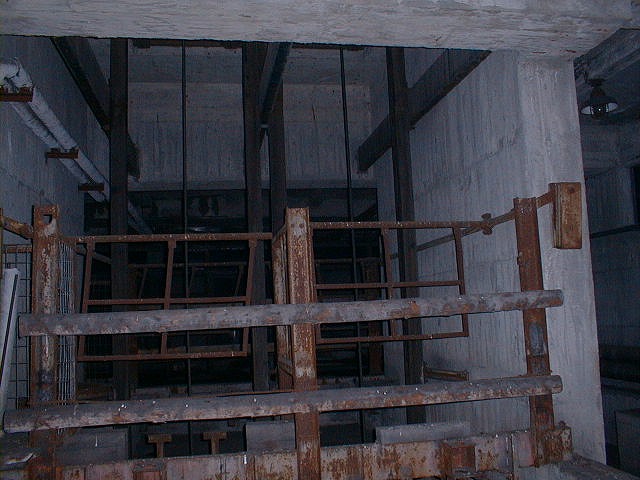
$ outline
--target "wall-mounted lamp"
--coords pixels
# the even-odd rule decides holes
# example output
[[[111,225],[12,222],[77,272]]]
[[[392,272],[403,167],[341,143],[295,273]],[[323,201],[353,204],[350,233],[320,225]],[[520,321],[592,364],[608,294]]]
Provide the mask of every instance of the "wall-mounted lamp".
[[[618,108],[618,103],[613,97],[607,96],[601,86],[604,80],[600,79],[590,79],[587,83],[593,88],[588,101],[580,110],[582,114],[590,115],[594,118],[601,118],[605,116],[610,112]]]

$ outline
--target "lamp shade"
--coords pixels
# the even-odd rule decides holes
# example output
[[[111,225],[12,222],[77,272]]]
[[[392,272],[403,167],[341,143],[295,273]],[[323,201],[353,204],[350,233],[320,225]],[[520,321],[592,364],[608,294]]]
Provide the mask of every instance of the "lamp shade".
[[[591,93],[588,101],[580,110],[582,114],[590,115],[594,118],[601,118],[618,108],[618,104],[616,100],[605,93],[601,86],[602,80],[591,80],[589,83],[594,87]]]

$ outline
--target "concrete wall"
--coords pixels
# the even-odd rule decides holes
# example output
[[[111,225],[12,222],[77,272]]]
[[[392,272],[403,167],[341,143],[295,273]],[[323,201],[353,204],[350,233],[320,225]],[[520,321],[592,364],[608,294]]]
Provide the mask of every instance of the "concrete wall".
[[[412,133],[413,178],[417,217],[421,219],[478,219],[485,211],[497,215],[512,209],[512,198],[537,196],[545,193],[549,182],[583,180],[572,64],[562,60],[533,61],[514,53],[496,51],[451,93],[420,121]],[[553,372],[563,377],[564,393],[555,396],[556,421],[565,421],[573,428],[576,452],[598,460],[604,460],[604,444],[598,370],[597,342],[589,244],[576,252],[552,249],[549,207],[540,210],[540,225],[545,287],[563,289],[565,296],[565,306],[548,311],[551,365]],[[497,315],[479,315],[471,318],[471,338],[428,342],[425,347],[426,361],[434,367],[469,370],[472,379],[521,374],[525,371],[521,318],[516,312]],[[468,292],[510,291],[519,289],[513,223],[495,228],[493,236],[475,235],[464,240]],[[502,400],[494,402],[436,407],[429,410],[432,420],[469,418],[475,431],[489,431],[525,427],[528,423],[527,400]],[[455,264],[450,260],[451,248],[447,245],[419,254],[420,279],[452,278]],[[452,321],[443,319],[427,328],[447,328]],[[423,295],[435,295],[443,293],[430,290]],[[417,242],[425,241],[427,235],[421,234]],[[585,216],[584,237],[588,238]]]
[[[346,178],[341,93],[339,85],[289,85],[284,88],[284,108],[288,183],[290,187],[344,186]],[[244,188],[242,95],[240,84],[193,84],[188,86],[187,121],[188,126],[187,149],[189,188]],[[141,173],[138,188],[179,188],[182,170],[181,147],[180,84],[144,83],[132,83],[130,91],[130,131],[141,152]],[[372,174],[357,173],[355,150],[369,130],[369,88],[350,84],[347,89],[353,181],[355,185],[373,185]],[[263,161],[263,185],[268,186],[267,161]]]
[[[83,195],[76,190],[78,185],[59,161],[45,159],[46,146],[24,123],[8,103],[2,102],[0,106],[0,191],[0,204],[6,215],[24,222],[31,222],[33,204],[57,204],[61,206],[63,232],[67,234],[80,234],[83,229]],[[83,151],[99,165],[103,173],[107,173],[106,138],[91,115],[84,101],[50,41],[43,38],[1,36],[0,41],[0,58],[17,58],[28,72],[52,109]]]

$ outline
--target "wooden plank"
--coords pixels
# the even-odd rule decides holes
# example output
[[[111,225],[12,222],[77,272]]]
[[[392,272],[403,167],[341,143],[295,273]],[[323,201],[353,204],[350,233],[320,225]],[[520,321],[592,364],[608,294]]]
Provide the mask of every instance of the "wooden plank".
[[[427,113],[443,98],[451,91],[489,55],[489,51],[467,50],[454,49],[445,51],[425,72],[408,91],[409,116],[411,127],[415,126],[423,116]],[[391,146],[391,123],[390,116],[386,116],[358,149],[357,157],[360,170],[368,170]]]
[[[554,394],[562,391],[562,383],[559,376],[517,377],[462,382],[448,382],[414,385],[318,390],[268,394],[255,394],[214,397],[163,398],[152,400],[132,400],[100,402],[65,406],[37,407],[6,412],[4,420],[5,432],[12,433],[63,428],[74,428],[105,425],[117,425],[146,422],[157,423],[176,421],[229,419],[243,417],[260,417],[318,412],[404,407],[414,405],[425,405]]]
[[[553,183],[549,185],[553,198],[553,217],[554,239],[554,247],[561,249],[582,249],[582,191],[580,182],[564,182],[562,183]]]
[[[563,298],[561,290],[473,294],[432,298],[416,298],[368,301],[327,303],[198,308],[185,310],[87,313],[83,314],[42,314],[22,315],[19,319],[20,335],[25,336],[137,333],[157,333],[190,330],[199,330],[300,324],[305,323],[318,324],[441,316],[449,316],[464,313],[482,313],[562,306]]]

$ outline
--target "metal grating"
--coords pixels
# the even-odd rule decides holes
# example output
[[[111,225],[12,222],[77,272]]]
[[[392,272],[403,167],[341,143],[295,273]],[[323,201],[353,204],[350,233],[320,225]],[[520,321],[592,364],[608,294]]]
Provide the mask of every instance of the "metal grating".
[[[11,372],[7,402],[7,409],[16,409],[26,406],[29,400],[29,367],[30,341],[29,337],[19,337],[16,329],[16,337],[11,360]],[[15,268],[19,270],[20,274],[18,287],[17,306],[19,315],[31,312],[31,245],[23,244],[19,245],[3,245],[4,261],[4,268]]]
[[[58,400],[62,402],[74,401],[76,397],[76,339],[72,336],[61,336],[59,340],[58,391]],[[60,243],[59,258],[59,270],[60,274],[59,283],[59,313],[66,314],[75,312],[74,292],[74,262],[76,254],[73,249],[64,243]]]

